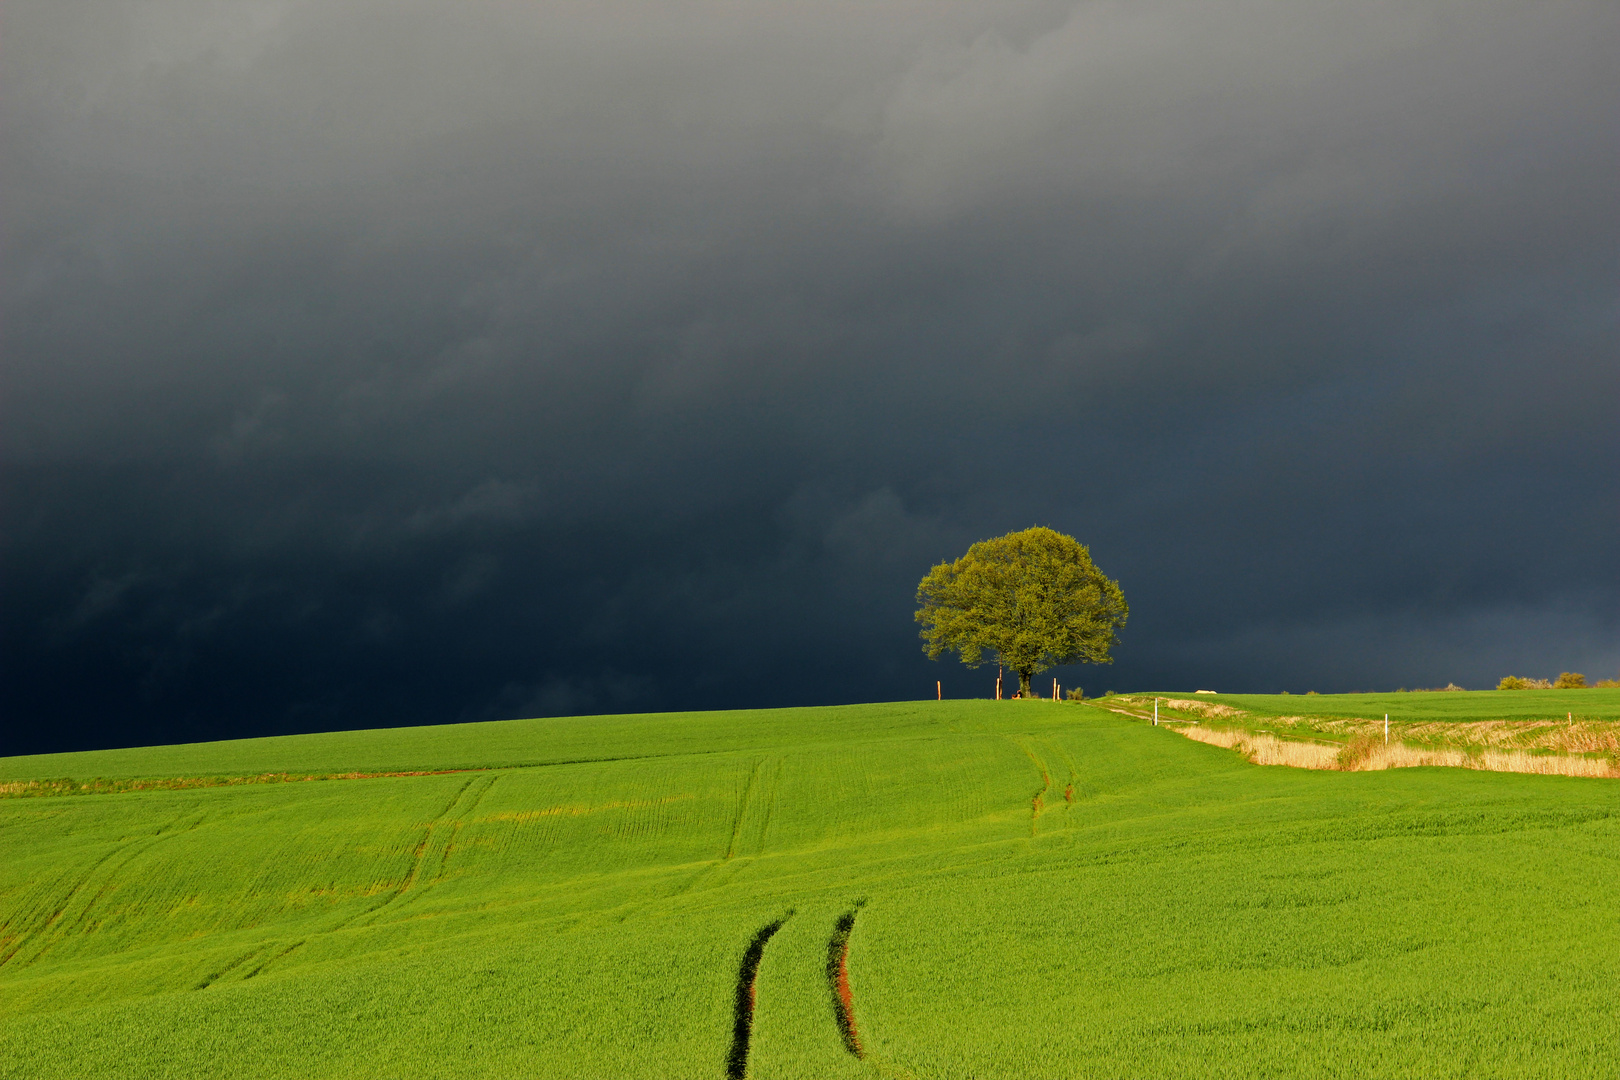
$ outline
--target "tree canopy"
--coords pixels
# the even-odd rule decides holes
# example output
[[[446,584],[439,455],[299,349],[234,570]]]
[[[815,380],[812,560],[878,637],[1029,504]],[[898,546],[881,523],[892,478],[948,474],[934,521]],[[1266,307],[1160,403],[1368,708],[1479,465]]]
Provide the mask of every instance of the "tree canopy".
[[[1117,629],[1125,623],[1129,610],[1118,584],[1101,573],[1091,559],[1088,548],[1073,538],[1045,527],[1035,527],[973,544],[960,559],[934,566],[918,585],[916,620],[923,625],[924,650],[933,660],[952,650],[971,668],[990,658],[1019,673],[1020,693],[1029,696],[1031,675],[1056,665],[1076,662],[1109,663]]]

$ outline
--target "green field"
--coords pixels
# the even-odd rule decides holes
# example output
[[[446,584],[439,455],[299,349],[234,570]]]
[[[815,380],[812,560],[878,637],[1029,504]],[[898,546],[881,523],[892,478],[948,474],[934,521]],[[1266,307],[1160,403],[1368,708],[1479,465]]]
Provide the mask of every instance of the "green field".
[[[1620,784],[1610,781],[1434,769],[1345,774],[1250,766],[1235,754],[1088,705],[968,701],[745,712],[565,719],[358,732],[0,760],[0,866],[0,1077],[723,1077],[738,1070],[738,1008],[747,1016],[748,1077],[1613,1076],[1620,1025]],[[1465,720],[1557,706],[1552,691],[1495,695],[1385,694]],[[221,786],[39,796],[96,780],[204,780]],[[1368,702],[1302,697],[1232,701],[1366,716]],[[222,784],[233,777],[433,772],[429,775]],[[1620,713],[1620,691],[1574,691],[1596,716]],[[840,977],[846,977],[853,1029],[839,1027]],[[75,781],[31,790],[27,780]]]
[[[1572,713],[1576,719],[1620,721],[1620,689],[1587,689],[1567,690],[1473,691],[1454,692],[1432,691],[1389,693],[1319,695],[1259,695],[1225,694],[1197,696],[1197,700],[1230,705],[1258,716],[1309,716],[1327,718],[1378,718],[1388,713],[1394,722],[1409,722],[1496,720],[1523,721],[1563,718]]]

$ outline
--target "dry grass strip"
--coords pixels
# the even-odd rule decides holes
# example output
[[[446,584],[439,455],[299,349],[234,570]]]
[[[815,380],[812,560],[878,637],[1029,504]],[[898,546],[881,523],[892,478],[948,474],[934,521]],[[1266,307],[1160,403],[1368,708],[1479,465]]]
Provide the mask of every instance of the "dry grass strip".
[[[337,773],[311,774],[270,773],[236,776],[225,776],[95,779],[80,781],[70,778],[0,782],[0,798],[37,797],[90,794],[107,794],[154,790],[177,790],[238,785],[428,776],[487,770],[483,768],[462,769],[366,772],[353,771]]]
[[[1394,722],[1391,727],[1391,737],[1423,744],[1446,743],[1454,746],[1501,750],[1542,750],[1560,754],[1620,754],[1620,722],[1576,717],[1572,722],[1564,719]],[[1288,728],[1304,724],[1316,731],[1345,737],[1382,739],[1383,719],[1332,719],[1283,716],[1267,719],[1268,724]]]
[[[1255,764],[1349,771],[1367,771],[1406,767],[1454,767],[1492,771],[1605,778],[1620,777],[1620,772],[1611,760],[1555,754],[1535,754],[1520,750],[1484,750],[1476,752],[1460,749],[1412,747],[1401,743],[1385,744],[1367,737],[1357,737],[1344,746],[1280,739],[1271,734],[1190,726],[1180,729],[1188,737],[1204,743],[1235,749]]]
[[[1215,719],[1247,715],[1244,710],[1222,703],[1173,698],[1158,698],[1130,695],[1118,695],[1112,700],[1125,705],[1151,712],[1156,699],[1164,709],[1186,713],[1206,719]],[[1108,699],[1094,699],[1093,704],[1105,703]]]

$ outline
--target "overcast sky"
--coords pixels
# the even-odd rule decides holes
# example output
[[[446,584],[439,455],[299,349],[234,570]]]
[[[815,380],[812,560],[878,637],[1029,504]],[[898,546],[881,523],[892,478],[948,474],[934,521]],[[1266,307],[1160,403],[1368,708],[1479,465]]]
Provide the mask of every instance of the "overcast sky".
[[[1493,685],[1502,674],[1620,676],[1620,4],[1591,2],[1138,0],[1111,2],[482,2],[478,0],[8,0],[0,20],[0,753],[549,714],[850,702],[989,693],[995,672],[925,659],[912,618],[917,580],[975,540],[1040,523],[1078,536],[1132,605],[1113,667],[1060,670],[1066,686],[1249,691]]]

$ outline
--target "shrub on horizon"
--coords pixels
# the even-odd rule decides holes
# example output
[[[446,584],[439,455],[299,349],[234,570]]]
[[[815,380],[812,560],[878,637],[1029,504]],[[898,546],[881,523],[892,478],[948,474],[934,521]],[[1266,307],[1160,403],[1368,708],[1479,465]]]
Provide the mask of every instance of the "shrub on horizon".
[[[1620,688],[1620,680],[1610,679],[1602,679],[1595,683],[1595,688]]]
[[[1554,684],[1554,688],[1564,689],[1587,688],[1586,678],[1582,673],[1563,672]]]
[[[1530,684],[1526,679],[1514,676],[1507,676],[1502,678],[1497,687],[1498,690],[1520,690],[1529,688]]]

